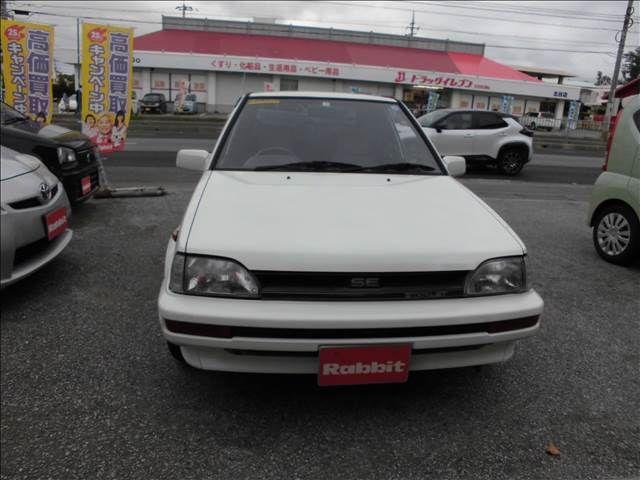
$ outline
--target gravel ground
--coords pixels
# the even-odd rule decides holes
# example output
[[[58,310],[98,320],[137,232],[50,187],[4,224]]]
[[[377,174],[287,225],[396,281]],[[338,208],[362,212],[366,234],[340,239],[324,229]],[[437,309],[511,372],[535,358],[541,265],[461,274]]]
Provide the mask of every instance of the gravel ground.
[[[482,369],[460,369],[412,374],[407,384],[320,389],[312,376],[237,375],[195,371],[177,365],[168,354],[158,328],[156,305],[166,239],[181,217],[192,184],[171,183],[171,176],[164,182],[173,193],[163,198],[93,200],[75,211],[75,239],[58,260],[30,278],[1,293],[1,479],[9,479],[312,478],[437,479],[579,479],[638,478],[640,471],[639,363],[640,267],[622,268],[604,263],[596,255],[584,220],[586,191],[580,187],[558,186],[564,194],[548,197],[543,193],[553,188],[499,181],[466,180],[510,223],[528,245],[534,285],[546,302],[541,332],[535,337],[520,343],[511,362]],[[544,453],[550,440],[561,450],[557,458]]]

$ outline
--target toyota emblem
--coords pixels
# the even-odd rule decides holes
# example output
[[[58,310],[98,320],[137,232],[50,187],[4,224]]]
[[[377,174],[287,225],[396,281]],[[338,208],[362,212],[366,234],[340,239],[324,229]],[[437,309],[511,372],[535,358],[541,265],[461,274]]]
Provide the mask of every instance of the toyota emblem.
[[[39,188],[41,197],[42,197],[43,201],[46,201],[50,200],[51,196],[51,187],[46,183],[41,183]]]

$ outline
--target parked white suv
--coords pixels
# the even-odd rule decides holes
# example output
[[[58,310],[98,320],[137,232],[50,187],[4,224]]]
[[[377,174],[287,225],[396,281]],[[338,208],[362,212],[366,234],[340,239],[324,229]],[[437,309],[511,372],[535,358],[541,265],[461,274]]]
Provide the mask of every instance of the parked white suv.
[[[463,156],[468,163],[475,162],[496,165],[502,173],[512,176],[517,175],[522,169],[525,164],[531,160],[532,154],[533,132],[521,125],[514,116],[498,112],[466,110],[443,109],[431,112],[417,119],[420,124],[441,155],[452,155]]]
[[[500,362],[512,357],[515,341],[536,333],[544,302],[528,284],[525,245],[497,213],[452,177],[465,173],[464,158],[448,156],[441,160],[409,111],[397,100],[374,96],[302,92],[249,94],[237,104],[212,153],[190,150],[178,151],[177,166],[203,171],[179,228],[169,241],[158,305],[161,330],[174,357],[197,368],[242,372],[317,374],[320,385],[395,382],[406,380],[409,370],[448,368]]]

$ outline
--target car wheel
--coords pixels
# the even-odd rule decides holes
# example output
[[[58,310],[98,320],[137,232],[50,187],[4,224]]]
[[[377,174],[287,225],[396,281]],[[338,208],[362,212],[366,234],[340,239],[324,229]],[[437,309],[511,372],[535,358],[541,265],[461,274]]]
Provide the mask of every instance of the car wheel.
[[[520,173],[524,165],[525,161],[524,162],[525,153],[522,149],[514,148],[507,148],[500,153],[498,160],[498,169],[504,174],[510,176],[514,176]]]
[[[182,354],[180,346],[167,341],[167,346],[169,351],[173,358],[181,364],[185,366],[189,366],[189,365],[184,358]]]
[[[629,265],[638,256],[640,241],[640,224],[636,215],[631,208],[618,204],[606,207],[599,211],[594,221],[593,240],[596,251],[605,261],[620,265]]]

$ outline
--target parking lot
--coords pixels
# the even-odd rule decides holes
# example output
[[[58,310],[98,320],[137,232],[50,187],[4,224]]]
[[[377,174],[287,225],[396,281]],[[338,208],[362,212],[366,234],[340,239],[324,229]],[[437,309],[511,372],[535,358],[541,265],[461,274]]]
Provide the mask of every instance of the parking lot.
[[[527,244],[534,287],[546,302],[540,334],[520,343],[511,362],[488,367],[412,373],[407,384],[324,389],[317,387],[313,376],[239,375],[197,371],[179,366],[168,354],[158,326],[156,302],[168,236],[178,224],[198,175],[173,168],[173,149],[161,145],[154,150],[132,142],[130,151],[105,161],[108,179],[116,186],[163,185],[170,193],[164,197],[93,200],[74,210],[75,237],[67,250],[47,268],[2,292],[1,341],[2,479],[62,478],[332,478],[554,478],[587,479],[636,477],[640,469],[640,412],[639,355],[640,267],[622,268],[601,261],[592,247],[590,230],[585,223],[588,196],[601,159],[591,158],[571,166],[572,159],[538,156],[522,177],[507,180],[489,172],[474,172],[462,181],[501,214]],[[559,457],[544,452],[550,441],[560,448]],[[419,205],[407,206],[420,213]]]

